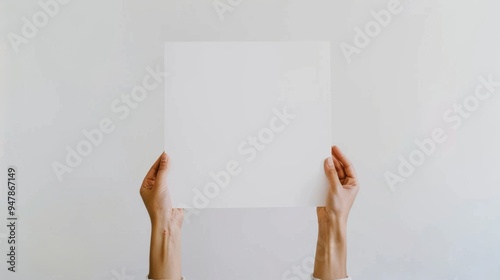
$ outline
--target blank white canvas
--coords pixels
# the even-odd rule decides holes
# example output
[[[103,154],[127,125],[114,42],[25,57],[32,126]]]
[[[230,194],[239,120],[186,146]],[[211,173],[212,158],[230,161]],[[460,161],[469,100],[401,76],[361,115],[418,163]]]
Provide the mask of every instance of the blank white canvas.
[[[323,168],[323,161],[329,155],[331,140],[330,46],[328,42],[170,42],[165,44],[165,68],[169,75],[165,84],[165,149],[171,158],[168,183],[174,207],[197,208],[283,207],[316,206],[324,205],[326,191],[328,187]]]

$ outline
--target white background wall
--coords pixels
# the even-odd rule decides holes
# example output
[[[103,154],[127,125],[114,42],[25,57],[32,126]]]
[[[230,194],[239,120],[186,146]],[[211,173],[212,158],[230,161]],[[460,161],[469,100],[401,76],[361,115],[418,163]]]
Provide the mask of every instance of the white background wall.
[[[361,190],[350,217],[348,272],[357,279],[500,279],[500,199],[498,171],[500,164],[500,87],[456,130],[441,115],[474,93],[479,77],[492,74],[494,80],[500,80],[499,1],[400,1],[404,9],[348,63],[338,46],[343,42],[353,44],[356,26],[362,28],[373,19],[369,12],[384,9],[389,1],[233,1],[234,8],[220,19],[211,1],[69,1],[16,53],[6,37],[11,31],[20,35],[24,17],[30,18],[41,9],[37,1],[0,1],[0,76],[3,144],[0,153],[2,169],[12,164],[19,168],[19,258],[17,274],[7,273],[5,262],[0,267],[1,279],[142,279],[147,273],[149,242],[149,222],[138,192],[143,176],[162,149],[162,87],[158,87],[123,120],[109,108],[114,100],[125,94],[147,74],[146,67],[162,64],[163,41],[329,40],[332,45],[332,95],[334,139],[354,161],[361,181]],[[183,270],[188,279],[305,279],[301,268],[314,256],[316,222],[315,209],[236,209],[232,210],[206,210],[183,228]],[[104,117],[111,118],[116,128],[60,183],[52,171],[51,162],[64,160],[66,146],[75,147],[83,138],[81,130],[95,128]],[[384,179],[385,171],[397,172],[400,155],[407,158],[416,147],[415,140],[429,137],[435,128],[442,128],[448,137],[416,171],[392,191]],[[6,226],[0,228],[1,254],[6,254]],[[6,187],[2,185],[0,207],[6,209]],[[299,266],[299,274],[288,273],[295,266]],[[1,210],[0,217],[5,222],[5,211]],[[0,180],[6,182],[3,170]]]

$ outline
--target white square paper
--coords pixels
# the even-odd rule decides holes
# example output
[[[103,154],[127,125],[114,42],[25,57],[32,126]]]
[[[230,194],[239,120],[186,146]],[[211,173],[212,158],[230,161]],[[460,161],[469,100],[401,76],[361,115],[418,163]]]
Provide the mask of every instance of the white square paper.
[[[170,76],[166,79],[165,108],[165,149],[170,157],[170,167],[168,181],[174,207],[192,208],[324,206],[327,183],[323,168],[323,160],[330,154],[331,136],[330,47],[328,42],[170,42],[165,44],[165,67]]]

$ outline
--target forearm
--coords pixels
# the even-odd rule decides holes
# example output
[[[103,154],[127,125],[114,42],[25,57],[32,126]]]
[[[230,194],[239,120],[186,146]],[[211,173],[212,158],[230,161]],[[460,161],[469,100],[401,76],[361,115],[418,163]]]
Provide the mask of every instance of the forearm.
[[[161,223],[152,222],[152,228],[150,250],[150,264],[148,277],[151,279],[164,279],[179,280],[182,278],[181,265],[181,234],[180,230],[176,231],[172,231],[168,227],[161,224]]]
[[[347,277],[346,265],[347,255],[346,223],[340,222],[333,222],[326,224],[319,225],[314,271],[314,277],[324,280],[342,279]]]

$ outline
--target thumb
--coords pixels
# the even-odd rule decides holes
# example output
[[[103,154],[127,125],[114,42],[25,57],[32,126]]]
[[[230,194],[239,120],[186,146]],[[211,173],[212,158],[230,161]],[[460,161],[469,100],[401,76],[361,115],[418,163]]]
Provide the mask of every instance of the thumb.
[[[167,172],[169,164],[169,158],[165,152],[163,152],[160,157],[160,162],[155,182],[157,188],[158,187],[166,186]]]
[[[332,157],[329,157],[325,160],[324,165],[325,172],[329,181],[330,185],[333,189],[335,189],[339,186],[341,186],[341,183],[339,179],[337,171],[336,171]]]

